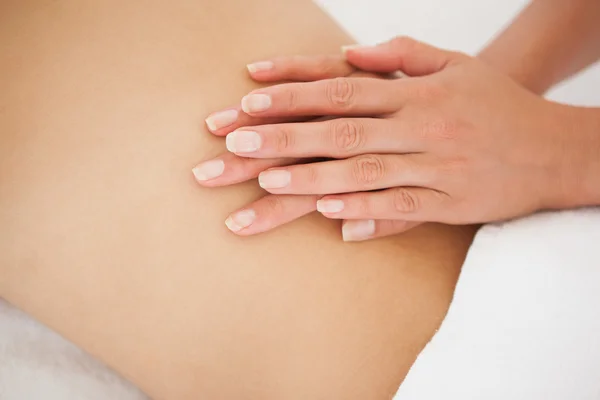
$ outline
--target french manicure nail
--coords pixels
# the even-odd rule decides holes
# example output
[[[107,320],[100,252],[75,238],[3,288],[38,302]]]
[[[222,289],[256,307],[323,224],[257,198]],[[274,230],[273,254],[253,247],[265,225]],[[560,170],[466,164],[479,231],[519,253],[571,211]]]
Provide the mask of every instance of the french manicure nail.
[[[197,181],[206,181],[217,177],[223,174],[225,166],[223,160],[212,160],[200,164],[195,167],[192,171]]]
[[[267,189],[277,189],[284,188],[290,184],[291,180],[291,174],[289,171],[281,170],[276,170],[272,171],[267,171],[260,173],[258,178],[259,184],[262,188]]]
[[[243,111],[247,113],[258,112],[264,111],[270,108],[272,103],[271,96],[264,94],[251,94],[243,97],[241,104]]]
[[[233,232],[238,232],[248,227],[253,223],[256,218],[256,214],[254,210],[250,209],[246,209],[233,214],[226,219],[225,223],[228,229],[229,229]]]
[[[344,207],[344,202],[341,200],[331,199],[326,200],[317,200],[317,211],[323,213],[337,213],[343,211]]]
[[[359,241],[369,239],[375,232],[375,220],[350,220],[345,222],[342,228],[342,235],[344,241]]]
[[[217,112],[208,117],[205,121],[210,131],[214,131],[232,124],[238,119],[238,110],[227,110],[225,111]]]
[[[241,130],[230,133],[226,138],[226,146],[229,151],[235,153],[247,153],[257,151],[261,146],[261,137],[257,132],[253,131],[246,131]]]
[[[254,73],[264,71],[270,70],[274,68],[274,63],[271,61],[260,61],[258,62],[252,63],[247,65],[247,68],[250,73]]]
[[[354,44],[352,45],[347,45],[341,46],[341,50],[343,55],[345,55],[346,54],[348,50],[355,49],[357,49],[366,47],[368,46],[358,44]]]

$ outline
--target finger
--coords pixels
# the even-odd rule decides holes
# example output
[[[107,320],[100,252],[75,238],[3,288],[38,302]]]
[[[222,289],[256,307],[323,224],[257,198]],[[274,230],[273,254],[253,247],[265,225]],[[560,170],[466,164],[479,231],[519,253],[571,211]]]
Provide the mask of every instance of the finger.
[[[343,55],[327,55],[323,56],[295,56],[274,58],[270,60],[257,62],[246,65],[250,75],[254,80],[261,82],[287,81],[312,81],[347,76],[355,71],[354,67],[347,63]]]
[[[233,232],[239,235],[246,236],[264,232],[275,228],[315,211],[317,196],[267,195],[244,208],[231,214],[226,220],[226,226]]]
[[[410,79],[390,80],[371,78],[337,78],[305,83],[291,83],[278,85],[254,91],[242,99],[242,110],[248,114],[262,117],[342,115],[375,115],[386,114],[396,111],[405,103],[411,90],[413,83]]]
[[[397,220],[345,220],[342,225],[342,236],[344,241],[362,241],[389,236],[402,233],[417,226],[422,224],[422,222]]]
[[[251,116],[243,112],[239,106],[237,107],[233,107],[210,114],[205,120],[206,126],[210,132],[218,136],[224,136],[241,127],[248,126],[282,123],[283,122],[299,122],[307,120],[307,118],[273,117],[269,117]]]
[[[448,195],[440,191],[417,187],[396,187],[386,190],[375,192],[354,193],[332,196],[325,196],[317,202],[317,210],[327,217],[334,219],[387,219],[411,221],[437,221],[440,216],[440,211],[448,199]]]
[[[281,124],[242,128],[227,135],[226,144],[229,151],[241,156],[253,158],[310,157],[346,158],[361,154],[372,153],[384,154],[389,153],[407,153],[420,151],[422,147],[417,135],[407,135],[402,132],[401,122],[372,118],[343,118],[317,122],[310,122],[291,124]]]
[[[408,37],[401,36],[375,46],[347,46],[343,48],[343,52],[348,62],[360,69],[372,72],[387,73],[399,70],[410,76],[422,76],[441,71],[449,62],[462,56],[455,52],[443,50]]]
[[[259,174],[259,186],[272,193],[281,194],[335,194],[362,191],[369,191],[399,186],[413,186],[426,187],[430,185],[433,180],[435,169],[431,166],[422,162],[419,154],[397,155],[376,155],[368,154],[342,160],[330,161],[270,169]]]
[[[231,153],[226,153],[214,159],[200,163],[192,169],[193,174],[197,182],[202,186],[211,187],[225,186],[235,184],[256,178],[261,172],[274,167],[289,165],[300,162],[298,159],[252,159],[239,157]]]

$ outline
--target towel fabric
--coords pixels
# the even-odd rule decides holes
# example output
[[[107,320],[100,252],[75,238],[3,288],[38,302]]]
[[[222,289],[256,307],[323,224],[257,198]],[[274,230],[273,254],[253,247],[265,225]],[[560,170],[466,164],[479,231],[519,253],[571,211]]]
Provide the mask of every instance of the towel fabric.
[[[462,270],[452,305],[439,331],[417,360],[394,400],[480,400],[533,399],[556,400],[572,399],[585,400],[600,399],[600,208],[533,215],[524,219],[484,227],[477,235]]]
[[[61,337],[12,307],[0,299],[0,400],[148,400],[145,396],[132,385]]]

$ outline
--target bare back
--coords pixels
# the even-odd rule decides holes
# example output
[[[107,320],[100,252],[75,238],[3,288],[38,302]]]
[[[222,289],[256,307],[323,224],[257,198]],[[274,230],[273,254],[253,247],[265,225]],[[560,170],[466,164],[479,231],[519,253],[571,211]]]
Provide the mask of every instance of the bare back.
[[[219,189],[202,189],[195,184],[190,171],[196,163],[223,152],[225,143],[207,133],[201,121],[209,112],[233,104],[254,87],[242,68],[246,63],[278,54],[331,53],[351,40],[310,1],[238,0],[108,1],[77,0],[3,0],[0,9],[0,294],[123,374],[155,399],[384,399],[392,396],[416,357],[444,318],[464,256],[472,238],[473,229],[430,225],[398,237],[358,244],[343,244],[338,224],[313,215],[268,234],[242,239],[229,233],[222,222],[229,212],[262,194],[255,182]]]

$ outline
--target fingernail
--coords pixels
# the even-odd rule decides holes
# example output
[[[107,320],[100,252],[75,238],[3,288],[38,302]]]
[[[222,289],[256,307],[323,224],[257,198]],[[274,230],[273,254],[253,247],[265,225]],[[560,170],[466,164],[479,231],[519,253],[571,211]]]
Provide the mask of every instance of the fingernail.
[[[247,68],[250,73],[254,73],[264,71],[270,70],[274,68],[274,63],[271,61],[260,61],[258,62],[252,63],[247,65]]]
[[[291,172],[284,170],[275,170],[273,171],[268,171],[260,173],[258,178],[259,184],[262,188],[267,189],[274,189],[283,188],[289,185],[291,180]]]
[[[233,232],[238,232],[248,227],[253,223],[256,218],[256,214],[254,210],[250,209],[247,210],[243,210],[233,214],[226,219],[225,223],[228,229],[229,229]]]
[[[217,112],[208,117],[205,121],[210,131],[214,131],[232,124],[238,119],[238,110],[227,110],[225,111]]]
[[[261,146],[261,138],[257,132],[251,131],[245,131],[241,130],[239,131],[235,131],[226,136],[226,146],[229,151],[235,153],[245,153],[257,151]]]
[[[251,94],[243,97],[241,105],[242,105],[242,110],[247,113],[264,111],[270,108],[272,103],[270,96],[265,94]]]
[[[195,177],[199,181],[206,181],[217,177],[223,174],[224,170],[224,162],[221,160],[212,160],[200,164],[195,167],[192,171]]]
[[[345,55],[346,54],[348,50],[362,48],[366,47],[368,46],[358,44],[355,44],[351,45],[347,45],[341,46],[341,50],[343,55]]]
[[[323,213],[337,213],[343,211],[344,207],[344,202],[341,200],[330,199],[326,200],[317,200],[317,211]]]
[[[350,220],[345,222],[342,228],[342,235],[344,241],[359,241],[369,239],[375,232],[375,220]]]

